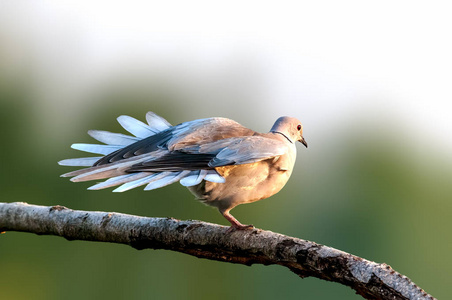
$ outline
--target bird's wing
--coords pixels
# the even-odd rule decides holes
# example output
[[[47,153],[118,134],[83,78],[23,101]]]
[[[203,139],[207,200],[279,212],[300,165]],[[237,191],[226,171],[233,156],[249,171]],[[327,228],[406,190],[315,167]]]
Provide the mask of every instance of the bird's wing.
[[[146,116],[149,126],[130,117],[124,116],[119,117],[118,120],[123,127],[136,137],[103,131],[89,131],[90,136],[108,145],[74,144],[73,148],[84,151],[106,155],[100,158],[79,158],[60,161],[60,165],[79,166],[88,166],[89,168],[74,171],[61,175],[65,177],[74,177],[70,180],[76,182],[111,178],[106,181],[95,185],[90,189],[99,189],[122,184],[116,191],[124,191],[141,185],[148,184],[148,188],[157,188],[181,180],[181,185],[190,186],[198,184],[203,180],[215,182],[224,182],[224,178],[219,175],[208,163],[215,157],[216,153],[188,153],[180,150],[195,145],[211,143],[215,141],[236,136],[247,136],[256,133],[236,122],[225,118],[211,118],[182,123],[173,127],[164,119],[150,112]]]
[[[251,137],[239,138],[232,138],[229,144],[220,150],[213,159],[209,162],[209,166],[214,167],[252,163],[283,155],[289,150],[287,145],[283,142],[275,139],[272,139],[261,136],[249,136]],[[208,151],[210,147],[207,145],[199,151]]]
[[[76,181],[93,180],[116,176],[123,174],[125,169],[138,162],[149,159],[146,155],[142,156],[134,156],[126,160],[118,160],[110,163],[108,166],[99,164],[106,156],[110,156],[127,147],[168,129],[172,126],[163,118],[149,111],[146,116],[149,125],[128,116],[122,116],[118,117],[118,121],[124,128],[135,136],[96,130],[90,130],[88,133],[95,139],[107,145],[89,144],[73,144],[71,148],[87,152],[106,155],[102,157],[91,157],[66,159],[59,162],[60,165],[73,166],[85,166],[90,168],[81,169],[61,175],[64,177],[71,177],[76,176],[71,180]],[[151,159],[163,155],[162,151],[158,151],[149,156]]]
[[[93,166],[97,166],[106,164],[156,151],[159,149],[164,149],[170,152],[174,152],[193,145],[200,145],[231,137],[246,136],[254,134],[255,132],[247,128],[232,120],[224,118],[208,118],[182,123],[166,129],[146,138],[137,141],[129,145],[111,153],[98,160]]]
[[[260,136],[250,136],[246,137],[229,138],[209,143],[198,145],[191,145],[176,151],[168,151],[168,153],[160,157],[135,164],[127,170],[130,172],[141,172],[145,171],[149,172],[166,171],[199,170],[207,170],[222,166],[244,164],[256,162],[285,154],[288,150],[287,145],[281,141]]]

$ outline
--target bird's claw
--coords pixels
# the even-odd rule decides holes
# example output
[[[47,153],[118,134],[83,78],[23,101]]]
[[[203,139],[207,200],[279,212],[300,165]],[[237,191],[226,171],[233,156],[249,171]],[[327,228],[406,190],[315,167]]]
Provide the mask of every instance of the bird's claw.
[[[238,230],[251,230],[255,228],[254,225],[245,225],[239,224],[241,225],[235,225],[231,226],[227,229],[226,233],[231,233]]]

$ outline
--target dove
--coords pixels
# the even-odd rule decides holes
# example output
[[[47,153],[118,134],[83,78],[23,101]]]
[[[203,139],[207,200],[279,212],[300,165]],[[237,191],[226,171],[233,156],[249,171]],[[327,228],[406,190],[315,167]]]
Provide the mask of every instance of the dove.
[[[78,143],[71,145],[73,149],[101,155],[102,156],[67,159],[57,162],[62,166],[88,167],[60,175],[64,177],[72,177],[70,181],[77,182],[106,180],[87,188],[93,190],[116,187],[112,192],[122,192],[145,185],[144,190],[153,190],[177,182],[186,187],[197,199],[210,206],[216,207],[219,211],[231,224],[231,230],[253,228],[253,225],[242,225],[229,211],[238,205],[253,202],[267,198],[279,192],[289,180],[296,160],[296,141],[301,142],[307,149],[308,145],[303,136],[303,126],[298,119],[286,116],[278,118],[268,133],[258,133],[228,118],[216,117],[195,120],[181,123],[173,126],[163,118],[150,111],[146,115],[147,124],[129,116],[123,115],[117,118],[121,126],[132,135],[96,130],[87,131],[90,136],[103,144],[92,144]]]

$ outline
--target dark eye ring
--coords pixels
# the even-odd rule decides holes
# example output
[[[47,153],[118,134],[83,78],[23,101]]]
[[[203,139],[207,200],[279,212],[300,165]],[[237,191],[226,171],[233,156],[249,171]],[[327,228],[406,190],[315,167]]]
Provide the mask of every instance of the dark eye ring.
[[[298,131],[301,130],[302,126],[300,125],[298,125],[297,128]]]

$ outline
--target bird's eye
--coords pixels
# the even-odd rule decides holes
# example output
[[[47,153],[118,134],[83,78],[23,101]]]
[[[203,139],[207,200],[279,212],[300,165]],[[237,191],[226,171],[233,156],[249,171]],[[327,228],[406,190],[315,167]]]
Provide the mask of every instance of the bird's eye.
[[[300,125],[298,125],[297,128],[298,131],[301,130],[302,126]]]

